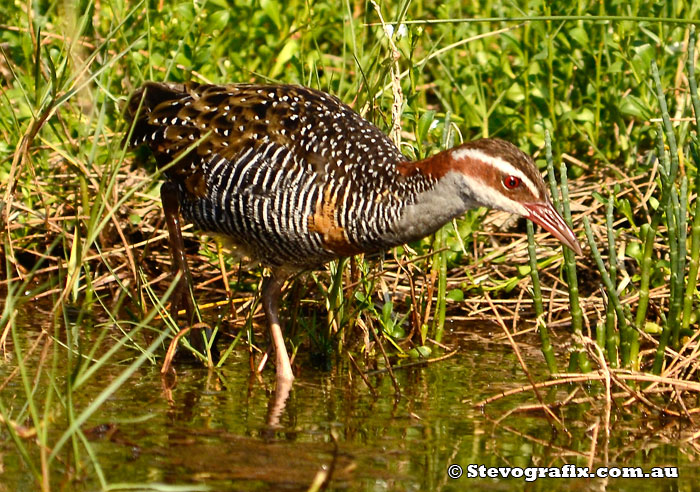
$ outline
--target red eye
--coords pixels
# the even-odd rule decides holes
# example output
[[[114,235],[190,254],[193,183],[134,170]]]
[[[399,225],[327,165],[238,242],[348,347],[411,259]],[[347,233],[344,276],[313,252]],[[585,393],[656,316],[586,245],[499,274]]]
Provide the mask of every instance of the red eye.
[[[521,183],[521,178],[520,178],[516,176],[510,175],[506,177],[505,177],[503,181],[503,185],[508,189],[511,190],[517,188]]]

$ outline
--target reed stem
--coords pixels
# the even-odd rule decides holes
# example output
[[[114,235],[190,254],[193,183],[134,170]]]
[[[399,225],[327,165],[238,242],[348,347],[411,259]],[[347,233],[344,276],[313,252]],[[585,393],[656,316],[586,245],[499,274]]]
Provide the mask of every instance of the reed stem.
[[[610,295],[608,292],[608,302],[606,308],[605,333],[605,348],[607,352],[608,362],[611,367],[615,368],[619,367],[619,350],[620,336],[616,324],[616,313],[614,305],[610,299]],[[612,285],[617,287],[617,266],[616,239],[613,216],[614,208],[614,194],[611,192],[606,209],[606,223],[608,243],[609,269],[609,273]]]
[[[527,223],[528,245],[528,249],[530,272],[532,283],[533,301],[535,309],[537,328],[540,336],[541,344],[541,349],[550,373],[558,373],[558,369],[549,334],[544,318],[544,313],[541,289],[537,264],[537,260],[534,237],[534,226],[532,222],[528,220]]]

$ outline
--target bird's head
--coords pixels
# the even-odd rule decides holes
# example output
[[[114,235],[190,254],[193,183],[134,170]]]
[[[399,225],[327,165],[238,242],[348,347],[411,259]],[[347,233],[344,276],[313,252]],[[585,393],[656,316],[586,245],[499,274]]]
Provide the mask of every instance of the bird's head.
[[[502,210],[528,218],[548,231],[565,245],[578,254],[582,254],[581,248],[573,232],[553,206],[550,200],[546,185],[532,158],[510,143],[499,139],[486,138],[467,143],[447,151],[451,169],[462,175],[466,197],[477,205]]]

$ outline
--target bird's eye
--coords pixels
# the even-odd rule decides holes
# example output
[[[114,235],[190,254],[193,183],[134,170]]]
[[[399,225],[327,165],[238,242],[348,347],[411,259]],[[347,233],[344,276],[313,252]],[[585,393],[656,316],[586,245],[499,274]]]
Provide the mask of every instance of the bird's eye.
[[[508,189],[511,190],[517,188],[521,183],[521,178],[520,178],[516,176],[510,175],[505,177],[503,181],[503,185]]]

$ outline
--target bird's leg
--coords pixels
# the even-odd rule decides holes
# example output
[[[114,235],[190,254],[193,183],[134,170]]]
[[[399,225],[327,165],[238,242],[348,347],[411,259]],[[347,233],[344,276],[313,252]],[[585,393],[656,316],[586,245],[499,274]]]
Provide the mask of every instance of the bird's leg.
[[[171,315],[177,323],[179,310],[185,307],[188,325],[193,325],[195,314],[194,302],[191,295],[192,281],[186,257],[180,222],[180,208],[177,186],[170,182],[164,182],[161,188],[160,193],[169,236],[169,247],[172,259],[173,273],[176,277],[180,272],[181,276],[175,288],[171,305]]]
[[[273,271],[271,276],[264,280],[262,291],[262,299],[264,312],[265,312],[272,343],[274,347],[276,356],[276,369],[277,381],[286,385],[290,385],[294,378],[289,358],[286,349],[283,335],[278,315],[280,296],[284,278],[282,278]]]
[[[177,324],[179,311],[184,307],[186,314],[187,326],[192,326],[195,319],[195,307],[192,294],[192,280],[186,257],[180,222],[180,207],[177,186],[170,182],[165,182],[161,188],[161,198],[169,236],[169,246],[173,263],[173,272],[176,277],[179,272],[180,276],[174,291],[171,307],[171,315]],[[191,336],[190,341],[195,349],[206,355],[206,349],[200,336]]]

